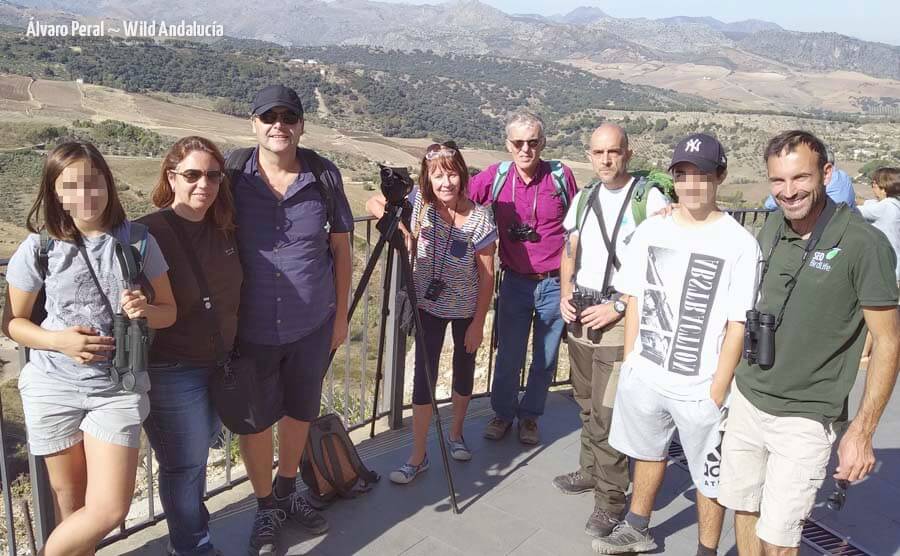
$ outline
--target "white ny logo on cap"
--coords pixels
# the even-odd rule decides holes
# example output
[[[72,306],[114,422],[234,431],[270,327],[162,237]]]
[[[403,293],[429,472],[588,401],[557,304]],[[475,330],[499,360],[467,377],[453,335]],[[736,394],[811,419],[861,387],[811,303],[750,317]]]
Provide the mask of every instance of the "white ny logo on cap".
[[[699,152],[702,143],[700,139],[692,139],[686,142],[685,148],[685,152]]]

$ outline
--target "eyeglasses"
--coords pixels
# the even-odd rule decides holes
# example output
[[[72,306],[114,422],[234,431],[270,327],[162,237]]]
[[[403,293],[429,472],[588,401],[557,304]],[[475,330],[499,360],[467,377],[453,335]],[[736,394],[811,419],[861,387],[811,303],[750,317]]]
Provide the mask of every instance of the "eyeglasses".
[[[288,111],[279,113],[270,110],[257,115],[257,118],[263,123],[269,125],[273,124],[280,119],[284,124],[289,125],[297,124],[300,120],[300,115],[296,113]]]
[[[439,158],[448,157],[452,157],[456,155],[459,149],[454,141],[448,141],[444,143],[435,143],[426,148],[425,159],[429,161]]]
[[[507,139],[508,142],[513,145],[516,150],[522,150],[526,142],[530,149],[534,150],[541,146],[542,141],[541,137],[536,139],[522,140],[517,140]]]
[[[187,183],[192,184],[200,180],[201,177],[206,176],[208,181],[214,183],[220,183],[224,180],[225,174],[223,171],[217,170],[213,170],[203,171],[194,169],[190,169],[179,172],[173,169],[168,171],[183,177]]]

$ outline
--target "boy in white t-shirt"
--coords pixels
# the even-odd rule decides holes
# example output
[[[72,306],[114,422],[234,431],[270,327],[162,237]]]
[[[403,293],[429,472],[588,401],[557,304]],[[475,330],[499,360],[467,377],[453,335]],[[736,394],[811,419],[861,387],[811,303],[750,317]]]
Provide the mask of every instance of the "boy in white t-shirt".
[[[648,530],[654,499],[664,477],[669,444],[677,427],[697,493],[699,539],[697,555],[716,555],[725,509],[717,503],[720,432],[727,393],[741,355],[746,311],[751,308],[759,249],[755,238],[716,206],[716,191],[727,175],[727,160],[722,145],[710,135],[697,134],[684,138],[675,149],[670,167],[680,204],[670,215],[649,218],[633,235],[613,286],[629,298],[625,321],[625,357],[617,390],[609,441],[613,447],[635,460],[632,498],[627,516],[608,536],[593,540],[594,551],[605,554],[648,552],[657,547]]]

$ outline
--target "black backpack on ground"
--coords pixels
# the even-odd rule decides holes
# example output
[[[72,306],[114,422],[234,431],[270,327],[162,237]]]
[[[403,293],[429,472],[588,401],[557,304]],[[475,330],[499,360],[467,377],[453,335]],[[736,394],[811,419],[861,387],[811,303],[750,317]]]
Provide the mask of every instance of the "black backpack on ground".
[[[380,476],[366,467],[361,460],[355,447],[339,417],[332,413],[320,417],[310,424],[308,439],[300,465],[301,478],[309,488],[309,497],[312,504],[318,508],[325,507],[338,497],[353,498],[372,489],[375,483],[380,480]]]
[[[326,170],[323,158],[311,149],[298,148],[297,151],[304,168],[312,172],[315,177],[315,187],[320,194],[325,204],[327,213],[327,221],[329,228],[334,225],[335,213],[335,185],[330,175]],[[225,169],[233,192],[238,180],[255,149],[250,147],[232,150],[226,157]]]

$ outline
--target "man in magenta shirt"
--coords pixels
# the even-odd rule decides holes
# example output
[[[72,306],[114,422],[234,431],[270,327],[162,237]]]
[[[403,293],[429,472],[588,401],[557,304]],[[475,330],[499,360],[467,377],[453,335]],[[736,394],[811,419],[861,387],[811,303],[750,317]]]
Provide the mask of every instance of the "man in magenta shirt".
[[[558,351],[564,324],[560,314],[559,264],[565,239],[563,220],[570,200],[576,195],[577,187],[572,171],[559,163],[541,160],[540,154],[546,143],[542,121],[533,114],[520,112],[512,115],[506,126],[506,146],[512,156],[512,162],[492,165],[472,178],[469,183],[469,197],[478,204],[492,204],[500,241],[499,255],[504,274],[500,289],[497,328],[499,337],[491,399],[495,415],[485,430],[484,437],[495,440],[503,438],[515,419],[519,419],[519,439],[523,444],[539,443],[537,419],[543,413],[548,390],[557,366]],[[528,334],[534,326],[532,361],[523,398],[518,397],[519,373],[525,362]],[[494,185],[499,173],[501,177],[499,193]]]

